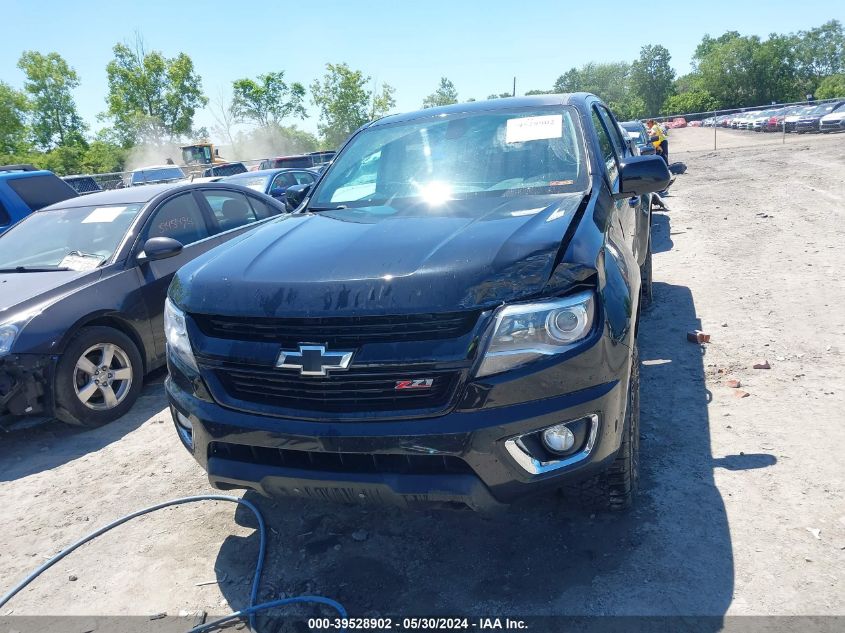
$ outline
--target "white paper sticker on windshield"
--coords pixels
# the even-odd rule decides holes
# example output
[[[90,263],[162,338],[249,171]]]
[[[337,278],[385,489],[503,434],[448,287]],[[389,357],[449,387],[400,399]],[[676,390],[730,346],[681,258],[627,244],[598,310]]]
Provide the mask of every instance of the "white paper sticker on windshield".
[[[563,134],[562,114],[551,115],[516,118],[507,120],[506,133],[506,143],[514,143],[535,140],[561,138]]]
[[[103,257],[95,255],[89,255],[74,253],[70,253],[64,257],[59,264],[59,268],[67,268],[76,271],[87,271],[95,269],[104,261]]]
[[[114,221],[126,208],[125,206],[112,206],[108,207],[96,207],[81,223],[109,223]]]

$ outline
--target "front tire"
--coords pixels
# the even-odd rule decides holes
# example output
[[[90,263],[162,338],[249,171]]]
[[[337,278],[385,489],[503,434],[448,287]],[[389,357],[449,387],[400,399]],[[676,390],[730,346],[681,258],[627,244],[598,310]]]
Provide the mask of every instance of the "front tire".
[[[630,509],[639,487],[640,438],[639,384],[640,386],[638,349],[635,339],[631,362],[631,371],[621,446],[615,460],[608,469],[596,476],[580,483],[572,492],[581,506],[587,510],[616,512]]]
[[[646,258],[643,264],[640,268],[641,276],[641,289],[642,307],[647,309],[653,302],[653,274],[652,253],[651,238],[649,235],[648,248]]]
[[[72,338],[57,365],[55,381],[55,414],[58,419],[69,424],[87,427],[98,427],[113,421],[127,413],[139,396],[143,381],[143,363],[137,347],[131,339],[123,333],[110,327],[95,326],[83,328]]]

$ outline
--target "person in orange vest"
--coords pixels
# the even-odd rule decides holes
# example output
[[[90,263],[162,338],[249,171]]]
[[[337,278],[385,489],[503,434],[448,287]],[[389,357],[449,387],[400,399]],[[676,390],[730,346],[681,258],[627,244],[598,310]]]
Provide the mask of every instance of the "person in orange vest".
[[[649,139],[655,147],[656,151],[664,160],[667,166],[669,165],[668,156],[668,141],[666,136],[661,127],[653,119],[649,119],[647,123]]]

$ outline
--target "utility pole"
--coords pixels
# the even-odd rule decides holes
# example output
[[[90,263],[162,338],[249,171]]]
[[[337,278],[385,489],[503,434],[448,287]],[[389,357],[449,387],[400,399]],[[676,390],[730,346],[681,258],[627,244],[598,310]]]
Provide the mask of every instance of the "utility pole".
[[[513,89],[512,96],[515,97],[516,95],[516,78],[514,75],[513,82]]]

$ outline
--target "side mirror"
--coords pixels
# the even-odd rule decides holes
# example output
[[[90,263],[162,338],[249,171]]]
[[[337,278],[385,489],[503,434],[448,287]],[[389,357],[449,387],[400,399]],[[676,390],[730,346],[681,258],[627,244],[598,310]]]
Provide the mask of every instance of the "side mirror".
[[[645,155],[627,158],[619,167],[619,191],[613,198],[620,199],[661,191],[668,185],[671,179],[671,175],[665,162],[659,155]]]
[[[183,249],[183,245],[178,241],[169,237],[156,237],[148,239],[145,243],[142,251],[137,258],[139,262],[163,260],[178,255]]]
[[[310,184],[299,184],[287,188],[285,194],[285,201],[288,211],[292,211],[299,207],[311,189],[312,185]]]
[[[282,187],[275,187],[270,190],[269,195],[272,197],[279,199],[285,199],[286,189]]]

